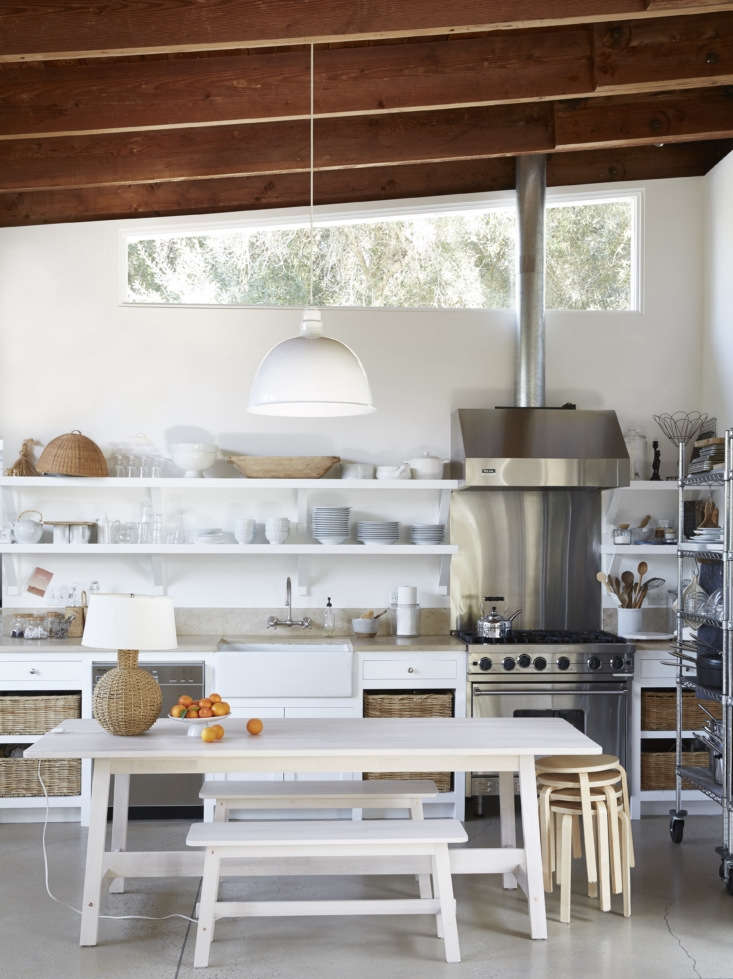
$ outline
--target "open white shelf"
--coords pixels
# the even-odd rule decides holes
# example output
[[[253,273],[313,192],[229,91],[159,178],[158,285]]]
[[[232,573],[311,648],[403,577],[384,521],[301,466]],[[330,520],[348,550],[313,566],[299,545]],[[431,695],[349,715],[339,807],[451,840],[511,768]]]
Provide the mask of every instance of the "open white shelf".
[[[255,479],[242,477],[202,478],[172,477],[168,478],[68,477],[14,477],[2,476],[0,480],[0,487],[9,487],[15,489],[37,488],[52,489],[85,488],[162,489],[191,489],[253,491],[278,489],[285,490],[348,490],[380,491],[450,490],[459,488],[463,483],[458,480],[429,480],[407,479],[388,480],[366,479]]]
[[[677,479],[671,480],[661,480],[657,481],[647,480],[632,480],[628,486],[623,486],[614,488],[613,492],[634,491],[647,491],[672,490],[677,491]]]
[[[366,545],[358,544],[326,545],[315,543],[271,544],[233,544],[211,545],[196,544],[168,545],[133,544],[107,545],[91,544],[6,544],[0,545],[0,554],[70,554],[97,555],[104,554],[117,555],[130,554],[175,556],[180,555],[204,555],[208,556],[239,555],[268,555],[272,556],[293,555],[347,555],[372,556],[376,555],[403,556],[453,555],[458,548],[452,544],[430,545],[400,544],[388,545]]]
[[[677,544],[668,544],[652,545],[646,544],[632,545],[622,545],[604,544],[601,549],[601,554],[633,554],[649,556],[657,555],[662,556],[667,555],[676,556],[678,547]],[[698,549],[712,549],[711,547]]]

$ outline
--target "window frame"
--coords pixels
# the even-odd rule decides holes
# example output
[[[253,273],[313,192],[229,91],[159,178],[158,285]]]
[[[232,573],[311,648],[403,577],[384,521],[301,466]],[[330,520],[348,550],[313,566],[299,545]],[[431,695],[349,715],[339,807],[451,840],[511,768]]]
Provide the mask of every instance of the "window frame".
[[[195,308],[219,310],[243,309],[248,310],[299,309],[303,306],[200,303],[131,302],[128,298],[128,243],[137,239],[172,237],[190,235],[224,233],[247,228],[268,229],[308,227],[311,209],[304,207],[283,208],[201,215],[183,215],[171,218],[140,218],[134,224],[123,222],[118,229],[119,306],[138,309],[155,308]],[[516,207],[515,191],[509,190],[488,193],[457,195],[347,204],[315,205],[313,222],[319,226],[397,220],[413,216],[439,216],[480,210],[507,209]],[[629,199],[632,204],[632,219],[630,308],[626,310],[547,309],[548,314],[630,314],[643,312],[643,232],[644,190],[640,187],[622,189],[546,190],[546,206],[601,203]],[[460,309],[444,307],[362,307],[333,305],[329,309],[443,313],[482,312],[507,314],[512,308],[465,307]]]

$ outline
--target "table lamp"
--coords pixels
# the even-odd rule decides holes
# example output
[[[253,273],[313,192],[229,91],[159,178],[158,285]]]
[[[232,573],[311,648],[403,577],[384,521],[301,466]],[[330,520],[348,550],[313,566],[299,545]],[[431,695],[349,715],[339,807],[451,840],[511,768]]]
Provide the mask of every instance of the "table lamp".
[[[175,649],[177,645],[173,604],[171,598],[128,594],[91,594],[82,641],[82,646],[118,650],[118,666],[105,674],[96,685],[93,694],[93,715],[106,730],[115,735],[133,736],[141,734],[151,727],[160,714],[162,697],[159,685],[150,673],[138,666],[139,650]]]

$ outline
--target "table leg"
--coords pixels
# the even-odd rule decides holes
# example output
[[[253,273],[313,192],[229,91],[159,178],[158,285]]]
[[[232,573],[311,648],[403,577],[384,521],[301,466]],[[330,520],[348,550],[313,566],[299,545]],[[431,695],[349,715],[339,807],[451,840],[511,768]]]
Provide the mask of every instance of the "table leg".
[[[130,778],[129,774],[116,774],[114,778],[113,807],[110,851],[115,852],[124,851],[127,846],[127,840]],[[125,889],[125,877],[116,877],[110,882],[109,893],[123,893]]]
[[[107,814],[110,780],[110,761],[95,760],[93,769],[89,827],[88,833],[80,934],[80,946],[96,945],[98,938],[98,923],[102,890]]]
[[[499,779],[500,826],[502,848],[516,848],[516,832],[514,786],[514,772],[500,772]],[[512,889],[517,887],[517,880],[512,872],[503,873],[503,888]]]
[[[547,939],[547,928],[545,906],[537,799],[535,765],[533,756],[519,756],[519,778],[523,837],[526,865],[527,893],[529,910],[531,937],[535,939]]]

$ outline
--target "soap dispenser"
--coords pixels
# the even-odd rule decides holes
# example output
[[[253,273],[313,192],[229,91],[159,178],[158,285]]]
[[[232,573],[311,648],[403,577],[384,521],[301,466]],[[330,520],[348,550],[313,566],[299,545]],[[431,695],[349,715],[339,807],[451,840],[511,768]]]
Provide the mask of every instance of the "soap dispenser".
[[[328,596],[323,618],[323,628],[325,634],[332,635],[335,630],[335,612],[333,608],[331,598]]]

